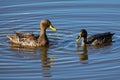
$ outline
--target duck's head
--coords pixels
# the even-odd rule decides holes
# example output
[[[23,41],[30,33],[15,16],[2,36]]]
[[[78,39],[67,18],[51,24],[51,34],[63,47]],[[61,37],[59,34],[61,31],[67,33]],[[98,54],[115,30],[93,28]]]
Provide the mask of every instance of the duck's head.
[[[86,39],[87,37],[87,31],[85,29],[81,29],[79,34],[77,38],[76,37],[76,42],[77,42],[82,38]]]
[[[43,19],[45,20],[41,20],[40,25],[40,29],[43,30],[47,30],[45,29],[50,28],[52,30],[56,31],[56,28],[54,28],[50,21],[47,19]]]

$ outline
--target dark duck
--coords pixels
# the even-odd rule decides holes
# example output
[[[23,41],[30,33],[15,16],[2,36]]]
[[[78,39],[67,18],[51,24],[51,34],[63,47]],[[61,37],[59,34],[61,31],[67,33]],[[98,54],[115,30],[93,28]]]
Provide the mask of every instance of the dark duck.
[[[90,45],[95,46],[97,46],[107,44],[112,42],[112,37],[115,33],[108,32],[100,33],[93,35],[89,37],[87,37],[88,34],[86,30],[85,29],[81,29],[83,30],[80,30],[80,32],[77,38],[76,37],[76,42],[77,42],[82,38],[83,38],[82,42],[82,46],[84,46],[89,45],[90,47]]]
[[[21,46],[36,47],[45,46],[49,45],[49,41],[47,36],[46,33],[46,29],[49,28],[53,30],[54,31],[56,31],[56,28],[54,28],[50,21],[46,19],[45,20],[41,20],[40,25],[40,34],[39,35],[35,34],[29,33],[15,32],[14,34],[10,34],[6,36],[10,39],[10,42],[14,43]]]

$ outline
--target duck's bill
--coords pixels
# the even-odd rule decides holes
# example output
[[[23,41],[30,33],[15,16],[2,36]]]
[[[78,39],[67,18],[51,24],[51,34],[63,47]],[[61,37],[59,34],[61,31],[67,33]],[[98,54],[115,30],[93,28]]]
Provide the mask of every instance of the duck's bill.
[[[79,36],[76,38],[76,42],[78,42],[81,38],[81,36]]]
[[[56,27],[55,29],[51,24],[49,27],[51,30],[56,31]]]

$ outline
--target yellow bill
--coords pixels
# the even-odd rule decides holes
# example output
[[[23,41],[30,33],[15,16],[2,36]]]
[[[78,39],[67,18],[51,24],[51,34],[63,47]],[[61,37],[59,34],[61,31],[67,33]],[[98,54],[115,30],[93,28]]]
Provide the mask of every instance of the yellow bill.
[[[76,42],[78,42],[81,38],[81,36],[79,36],[76,38]]]
[[[51,24],[49,27],[51,30],[56,31],[56,27],[55,29]]]

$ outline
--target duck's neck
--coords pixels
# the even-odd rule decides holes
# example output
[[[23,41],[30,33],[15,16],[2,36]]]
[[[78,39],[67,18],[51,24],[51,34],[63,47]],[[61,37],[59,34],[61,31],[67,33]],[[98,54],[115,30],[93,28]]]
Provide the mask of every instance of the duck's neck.
[[[45,38],[46,34],[46,30],[45,29],[41,29],[40,33],[40,37],[44,36]]]
[[[82,43],[82,47],[86,47],[87,43],[87,38],[83,38]]]
[[[46,33],[46,29],[41,29],[39,39],[38,37],[38,41],[40,45],[44,45],[48,43],[48,39]]]

